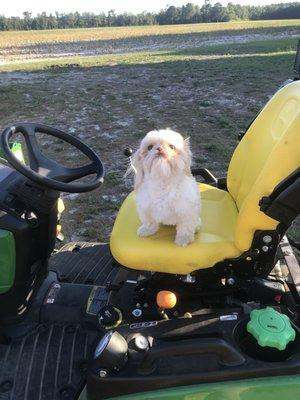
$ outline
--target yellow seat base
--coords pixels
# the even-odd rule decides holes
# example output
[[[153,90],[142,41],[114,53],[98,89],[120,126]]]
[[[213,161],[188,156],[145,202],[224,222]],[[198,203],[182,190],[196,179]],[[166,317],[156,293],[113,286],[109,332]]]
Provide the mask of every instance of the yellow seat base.
[[[242,253],[234,246],[234,233],[238,212],[234,201],[229,193],[205,184],[199,184],[199,190],[201,194],[202,210],[201,214],[202,224],[200,231],[196,234],[195,241],[186,247],[180,247],[174,244],[175,234],[175,227],[161,226],[158,232],[154,235],[143,239],[137,235],[137,229],[141,225],[136,208],[135,193],[133,192],[126,198],[117,216],[111,236],[110,246],[113,257],[123,266],[134,269],[185,275],[199,269],[211,267],[218,262],[228,258],[238,257]]]

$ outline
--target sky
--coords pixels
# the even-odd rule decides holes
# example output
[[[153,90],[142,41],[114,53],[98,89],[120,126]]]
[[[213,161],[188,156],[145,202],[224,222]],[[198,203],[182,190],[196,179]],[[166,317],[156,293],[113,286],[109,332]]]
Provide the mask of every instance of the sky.
[[[0,0],[0,15],[11,16],[21,16],[23,11],[30,11],[35,15],[44,11],[48,13],[57,11],[61,13],[73,12],[77,11],[82,12],[91,12],[95,13],[106,12],[113,9],[118,13],[121,12],[129,12],[136,13],[144,11],[157,11],[168,5],[180,6],[190,2],[192,2],[201,6],[205,0],[187,0],[183,1],[179,0],[153,0],[149,1],[143,0],[46,0]],[[232,2],[244,5],[248,4],[255,5],[264,5],[273,3],[285,3],[293,1],[291,0],[236,0],[238,1],[232,0]],[[218,1],[224,5],[228,4],[228,0],[224,1],[220,0]],[[213,4],[219,0],[212,0]]]

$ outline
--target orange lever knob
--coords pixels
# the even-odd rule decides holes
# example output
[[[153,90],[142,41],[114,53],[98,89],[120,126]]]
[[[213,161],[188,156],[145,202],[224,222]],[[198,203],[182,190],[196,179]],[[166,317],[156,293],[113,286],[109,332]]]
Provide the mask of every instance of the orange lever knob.
[[[157,296],[156,297],[156,301],[159,308],[164,309],[170,309],[174,308],[177,302],[177,298],[175,294],[173,292],[165,290],[158,292]]]

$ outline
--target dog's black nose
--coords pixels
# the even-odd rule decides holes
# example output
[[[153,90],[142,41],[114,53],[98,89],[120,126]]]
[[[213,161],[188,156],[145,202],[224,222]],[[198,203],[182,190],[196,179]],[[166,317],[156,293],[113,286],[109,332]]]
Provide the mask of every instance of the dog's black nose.
[[[160,145],[157,149],[157,150],[160,154],[163,150],[163,149]]]

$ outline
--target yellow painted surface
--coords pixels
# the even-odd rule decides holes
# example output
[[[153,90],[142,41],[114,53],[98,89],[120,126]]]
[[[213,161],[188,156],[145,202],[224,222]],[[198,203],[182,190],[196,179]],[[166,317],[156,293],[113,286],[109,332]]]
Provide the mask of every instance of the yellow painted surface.
[[[235,150],[229,166],[227,180],[228,189],[236,203],[239,210],[235,231],[235,245],[242,251],[248,250],[251,244],[255,230],[274,230],[279,223],[265,215],[259,208],[259,202],[262,197],[270,195],[275,187],[285,178],[300,166],[300,81],[296,81],[283,88],[274,95],[266,105],[258,117],[253,123]]]

